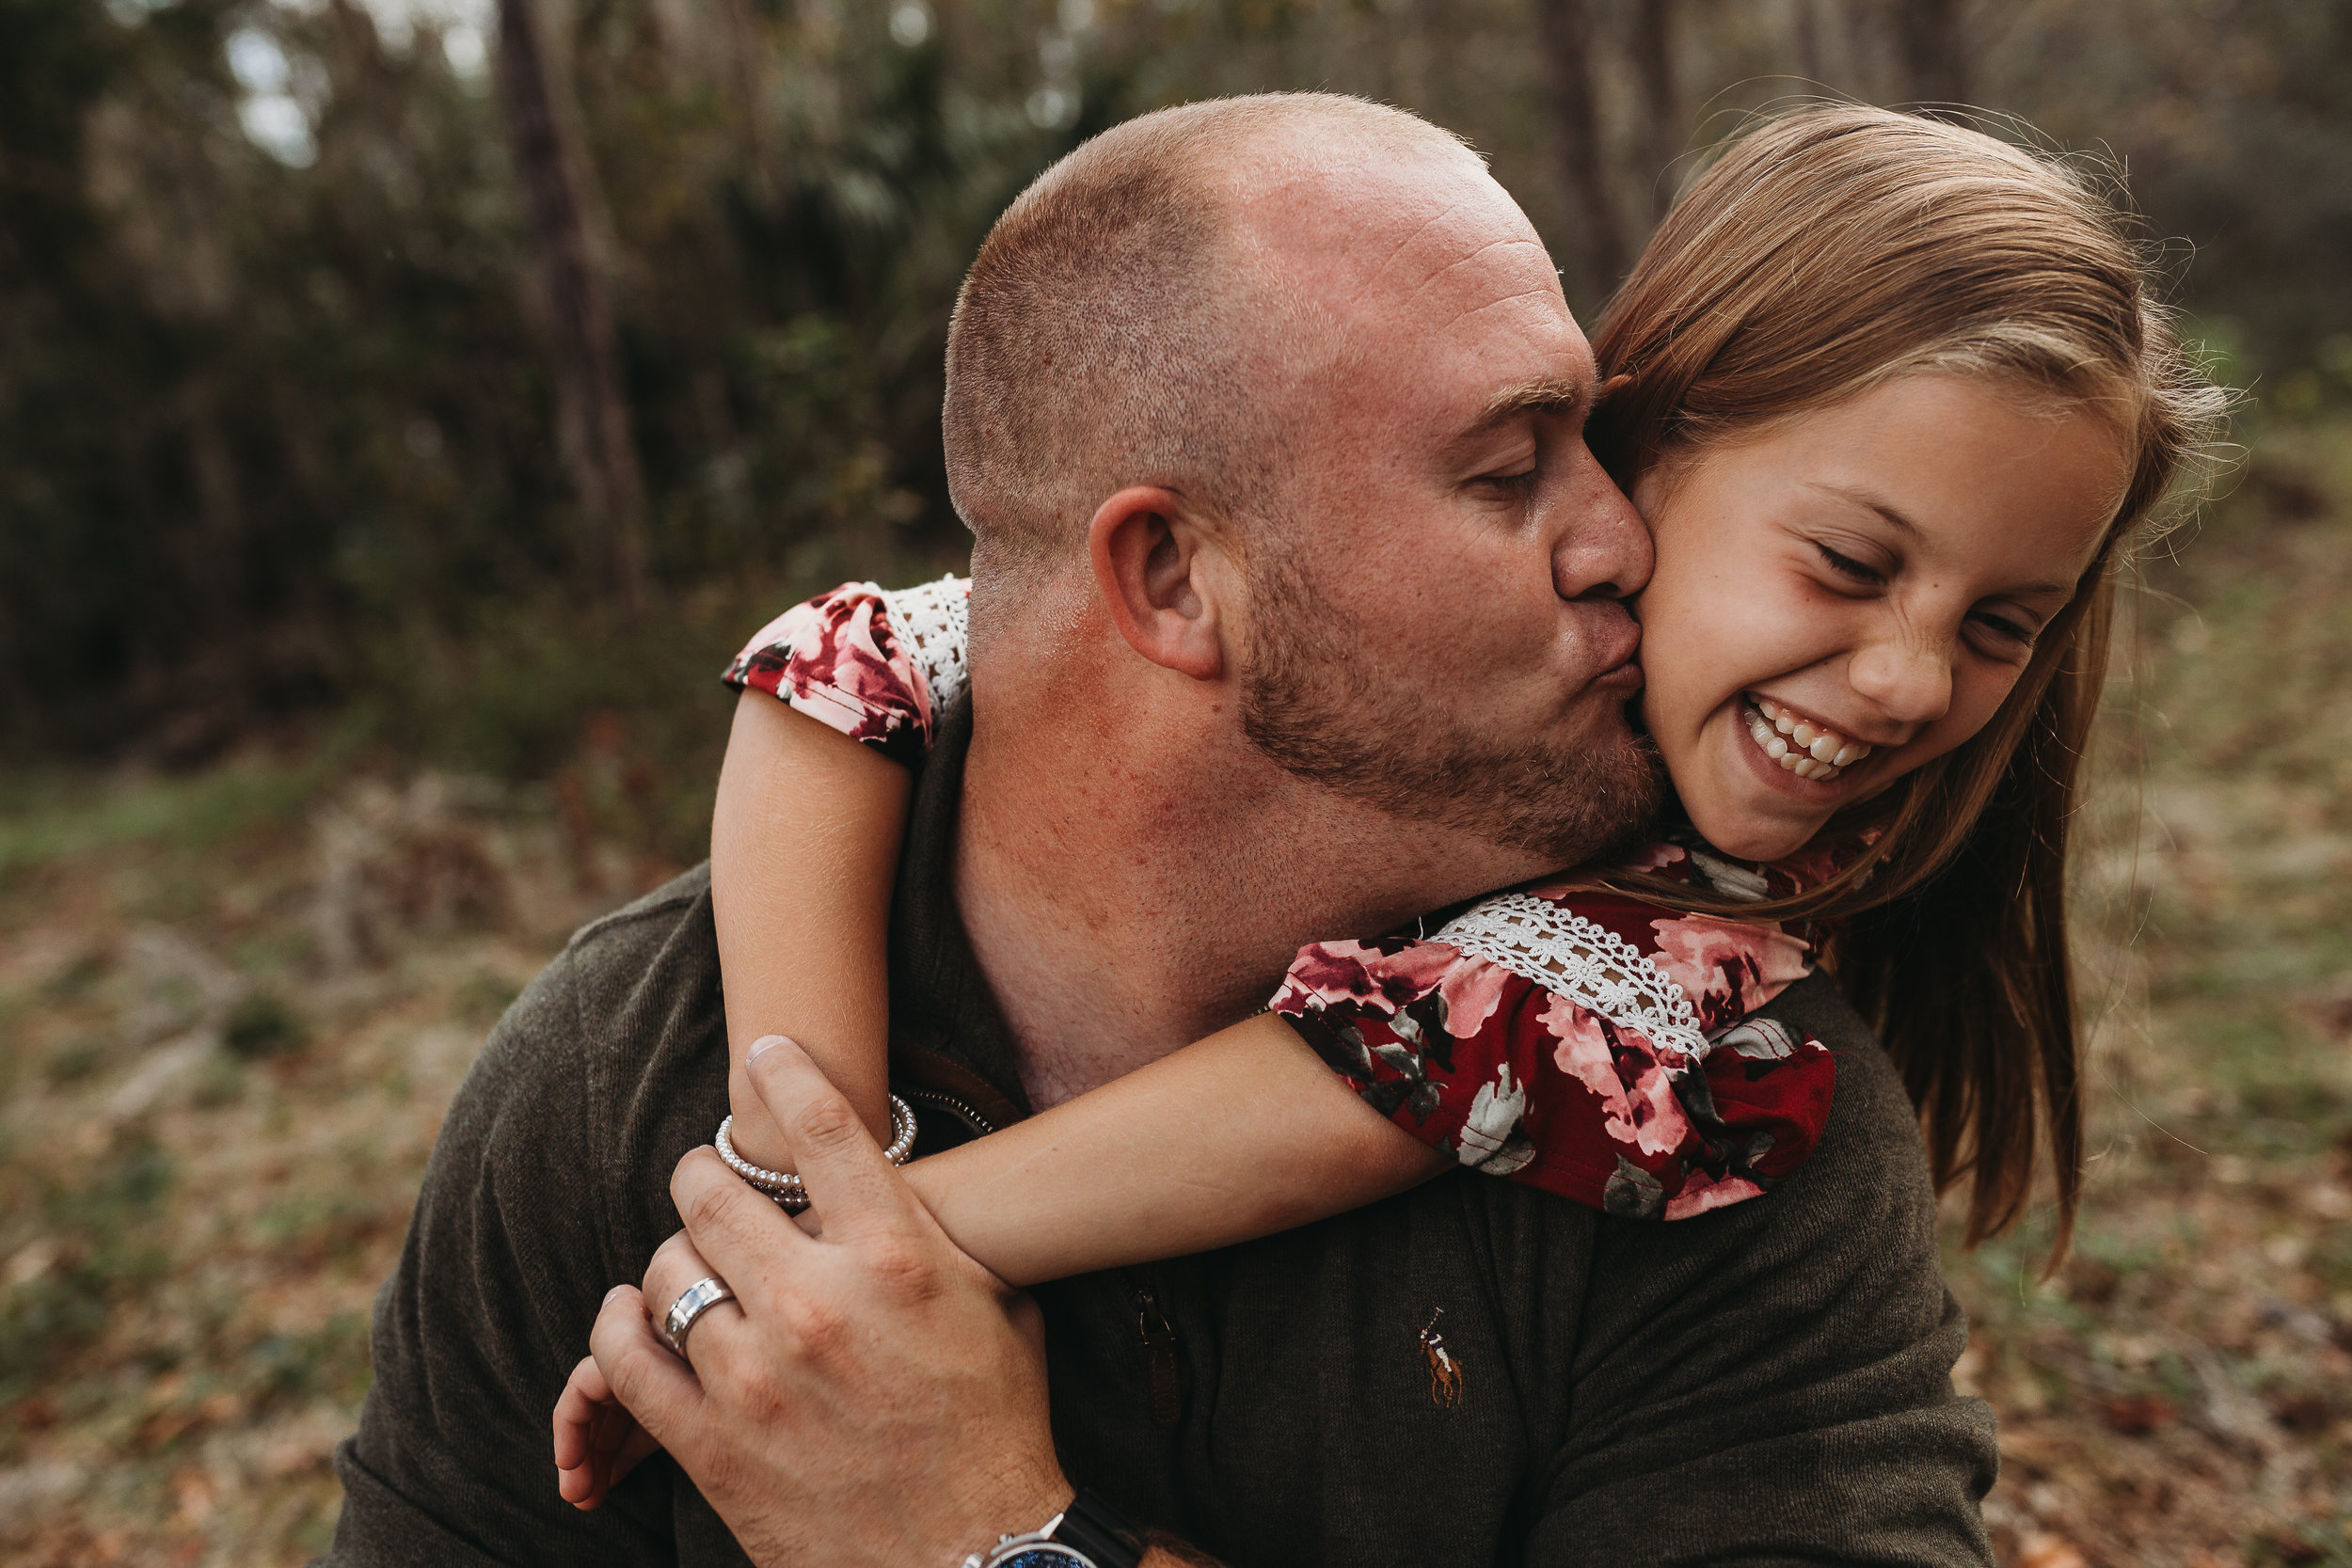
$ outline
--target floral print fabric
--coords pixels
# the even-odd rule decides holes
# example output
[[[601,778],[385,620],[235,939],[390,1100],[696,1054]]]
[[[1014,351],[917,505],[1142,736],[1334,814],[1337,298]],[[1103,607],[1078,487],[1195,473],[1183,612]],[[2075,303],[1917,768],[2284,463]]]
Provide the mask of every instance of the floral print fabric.
[[[1771,923],[1671,912],[1626,895],[1561,881],[1487,899],[1430,937],[1315,943],[1301,951],[1270,1006],[1381,1114],[1462,1164],[1629,1218],[1677,1220],[1761,1195],[1803,1164],[1820,1139],[1835,1093],[1836,1061],[1820,1042],[1754,1014],[1812,967],[1809,936]],[[759,689],[905,763],[916,762],[931,737],[933,694],[899,627],[928,603],[853,582],[794,609],[762,630],[726,671],[728,684]],[[1742,900],[1776,897],[1817,884],[1837,869],[1836,857],[1815,849],[1767,866],[1733,862],[1689,839],[1646,844],[1623,867]],[[1540,915],[1506,942],[1491,940],[1503,904]],[[959,582],[905,592],[934,596]]]
[[[767,691],[790,706],[911,767],[930,744],[935,681],[926,677],[924,652],[910,637],[912,601],[920,600],[927,610],[946,598],[959,604],[968,596],[968,580],[952,578],[923,588],[887,594],[872,583],[850,583],[791,609],[761,629],[729,665],[722,678],[731,687]],[[961,648],[952,660],[961,669]]]
[[[1301,951],[1272,1005],[1374,1106],[1430,1145],[1484,1172],[1509,1177],[1627,1218],[1681,1219],[1765,1193],[1808,1157],[1826,1121],[1835,1086],[1835,1061],[1819,1042],[1752,1013],[1810,970],[1810,943],[1774,925],[1667,912],[1629,895],[1556,884],[1524,890],[1600,934],[1575,956],[1603,948],[1612,962],[1645,960],[1689,1001],[1693,1027],[1668,1033],[1650,1017],[1606,1009],[1562,991],[1545,965],[1511,966],[1447,941],[1452,926],[1429,939],[1318,943]],[[1643,867],[1678,880],[1708,882],[1706,852],[1661,842],[1642,852]]]

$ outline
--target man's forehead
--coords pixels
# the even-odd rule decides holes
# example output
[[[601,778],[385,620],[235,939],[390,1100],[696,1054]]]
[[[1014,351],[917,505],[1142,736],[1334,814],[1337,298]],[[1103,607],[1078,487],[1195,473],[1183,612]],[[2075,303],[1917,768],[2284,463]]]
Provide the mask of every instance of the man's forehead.
[[[1547,251],[1517,206],[1473,163],[1469,172],[1476,177],[1388,191],[1355,189],[1325,202],[1301,198],[1283,218],[1260,230],[1262,276],[1349,349],[1341,351],[1348,358],[1478,347],[1482,357],[1506,338],[1522,346],[1505,378],[1511,384],[1548,373],[1571,374],[1589,364]]]
[[[1345,165],[1318,159],[1257,169],[1239,203],[1237,234],[1260,279],[1295,310],[1290,353],[1339,378],[1325,384],[1336,405],[1406,420],[1441,440],[1534,412],[1572,412],[1590,402],[1591,353],[1567,309],[1552,262],[1524,214],[1472,155],[1439,153]]]
[[[1479,290],[1499,268],[1523,273],[1557,296],[1557,277],[1530,221],[1483,166],[1468,156],[1304,170],[1267,182],[1245,196],[1240,209],[1264,258],[1301,285],[1339,295],[1410,296],[1434,292],[1443,295]]]

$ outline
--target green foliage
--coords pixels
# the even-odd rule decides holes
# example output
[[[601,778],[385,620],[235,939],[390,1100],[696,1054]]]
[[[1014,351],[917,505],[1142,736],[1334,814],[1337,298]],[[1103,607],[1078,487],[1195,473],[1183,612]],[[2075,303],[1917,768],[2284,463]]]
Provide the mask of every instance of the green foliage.
[[[2352,657],[2344,607],[2352,602],[2352,520],[2342,499],[2352,495],[2352,420],[2343,416],[2304,425],[2264,424],[2243,479],[2175,560],[2149,565],[2149,662],[2138,681],[2137,764],[2153,780],[2148,805],[2167,825],[2165,874],[2148,877],[2143,930],[2166,954],[2149,972],[2149,998],[2200,1040],[2206,1092],[2239,1126],[2227,1147],[2253,1156],[2320,1148],[2352,1129],[2352,1096],[2342,1078],[2344,976],[2352,974],[2352,897],[2343,873],[2352,825]]]
[[[827,579],[952,559],[960,546],[938,448],[942,343],[958,280],[988,222],[1027,178],[1077,139],[1138,110],[1214,93],[1321,86],[1406,103],[1470,135],[1554,241],[1574,241],[1527,0],[961,0],[878,5],[774,0],[702,13],[644,0],[591,0],[562,41],[647,504],[654,606],[636,626],[610,604],[564,466],[536,263],[492,81],[426,19],[395,28],[345,0],[307,8],[241,0],[0,0],[0,721],[10,759],[88,752],[190,763],[287,714],[342,711],[355,738],[509,774],[544,776],[573,758],[589,707],[708,724],[716,701],[684,695],[780,602]],[[2148,8],[2137,0],[2056,0],[2029,8],[1975,8],[1969,79],[1979,102],[2127,161],[2154,233],[2202,245],[2193,301],[2284,410],[2304,417],[2352,398],[2352,96],[2342,91],[2352,10],[2280,0]],[[1659,170],[1660,146],[1703,147],[1756,105],[1819,87],[1884,100],[1905,97],[1883,4],[1818,0],[1804,7],[1680,7],[1677,107],[1645,130],[1621,28],[1597,46],[1607,154],[1633,240],[1690,161]]]
[[[231,1007],[222,1025],[222,1044],[234,1056],[252,1059],[286,1054],[299,1049],[309,1038],[309,1028],[286,1002],[268,990],[257,990],[249,991]]]
[[[213,847],[265,822],[296,815],[316,792],[332,758],[294,767],[249,757],[192,778],[139,778],[93,793],[86,777],[70,773],[24,772],[0,779],[0,887],[24,872],[77,856],[134,844],[157,844],[190,851]],[[102,960],[93,958],[72,973],[87,976]]]
[[[455,990],[454,1004],[457,1015],[469,1023],[485,1027],[496,1022],[520,993],[520,987],[508,977],[485,967],[468,975]]]
[[[170,1162],[150,1138],[119,1142],[74,1185],[50,1190],[41,1206],[48,1234],[72,1239],[27,1276],[0,1289],[0,1404],[7,1403],[53,1370],[56,1360],[94,1338],[103,1327],[114,1305],[159,1273],[163,1256],[143,1231],[169,1190],[173,1175]]]
[[[247,1375],[247,1388],[258,1402],[293,1404],[326,1398],[344,1404],[356,1403],[365,1391],[368,1380],[368,1323],[363,1313],[342,1312],[310,1333],[265,1336],[248,1348],[241,1359]]]
[[[45,1065],[45,1075],[52,1085],[66,1085],[87,1079],[106,1062],[106,1053],[103,1042],[85,1037],[70,1040],[52,1052]]]

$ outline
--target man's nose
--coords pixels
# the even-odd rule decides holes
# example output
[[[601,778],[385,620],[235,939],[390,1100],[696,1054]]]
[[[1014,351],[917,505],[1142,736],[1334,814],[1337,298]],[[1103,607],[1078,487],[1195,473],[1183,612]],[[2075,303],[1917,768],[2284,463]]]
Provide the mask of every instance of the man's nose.
[[[1566,499],[1567,524],[1554,551],[1555,588],[1562,598],[1572,600],[1586,597],[1624,599],[1638,594],[1650,578],[1654,562],[1653,539],[1636,509],[1585,446],[1578,441],[1572,483]]]
[[[1898,636],[1876,640],[1854,652],[1850,662],[1848,679],[1853,689],[1896,723],[1921,725],[1932,723],[1948,710],[1952,687],[1950,659],[1946,650],[1926,646],[1918,640]]]

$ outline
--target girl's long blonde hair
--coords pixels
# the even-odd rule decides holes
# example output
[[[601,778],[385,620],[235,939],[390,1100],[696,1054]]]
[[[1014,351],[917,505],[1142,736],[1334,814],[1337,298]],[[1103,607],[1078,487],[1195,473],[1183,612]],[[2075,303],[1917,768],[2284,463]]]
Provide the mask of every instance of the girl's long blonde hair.
[[[1593,422],[1592,444],[1625,486],[1649,468],[1836,404],[1904,373],[1952,370],[1994,377],[2050,407],[2096,411],[2121,436],[2132,462],[2125,490],[2076,595],[2044,630],[2016,688],[1983,731],[1831,825],[1833,832],[1879,829],[1871,847],[1828,884],[1775,906],[1726,906],[1724,912],[1835,922],[1824,961],[1880,1035],[1918,1107],[1938,1191],[1970,1180],[1969,1244],[2014,1225],[2032,1196],[2040,1146],[2047,1144],[2059,1218],[2056,1259],[2070,1233],[2082,1174],[2080,1062],[2067,945],[2066,856],[2081,767],[2106,673],[2117,565],[2185,473],[2199,467],[2217,434],[2227,399],[2181,343],[2129,227],[2120,187],[2068,162],[1963,126],[1853,104],[1785,113],[1739,136],[1678,200],[1601,318],[1595,349],[1612,387]],[[1689,891],[1619,877],[1615,885],[1690,909]]]

